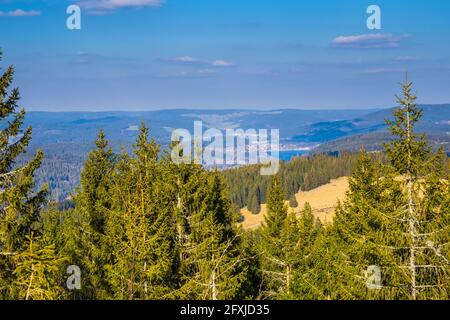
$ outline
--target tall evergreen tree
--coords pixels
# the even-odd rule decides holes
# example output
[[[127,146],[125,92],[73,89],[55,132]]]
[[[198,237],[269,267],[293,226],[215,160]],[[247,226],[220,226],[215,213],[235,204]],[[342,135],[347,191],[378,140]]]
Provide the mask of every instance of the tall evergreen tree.
[[[176,251],[177,259],[175,272],[179,283],[184,272],[185,262],[191,250],[189,242],[189,238],[192,231],[191,218],[197,207],[196,197],[202,184],[203,170],[200,164],[186,163],[185,162],[175,163],[172,159],[172,152],[179,151],[178,157],[183,157],[183,151],[179,145],[179,141],[174,141],[162,159],[161,167],[166,184],[169,189],[167,193],[174,196],[170,201],[173,207],[173,220],[176,227]]]
[[[259,214],[261,210],[261,206],[256,193],[256,189],[255,187],[252,191],[252,193],[249,197],[248,209],[251,213],[255,214]]]
[[[33,178],[36,170],[40,165],[44,154],[39,150],[33,159],[21,167],[16,164],[17,157],[24,152],[30,141],[32,132],[30,127],[22,129],[25,113],[24,109],[18,111],[18,104],[20,96],[18,89],[8,90],[13,80],[14,69],[11,65],[0,77],[0,119],[1,123],[0,140],[0,297],[7,298],[16,296],[14,283],[15,277],[14,271],[17,265],[13,257],[22,253],[28,237],[34,232],[40,232],[35,230],[40,217],[40,211],[44,203],[47,192],[45,186],[36,192]]]
[[[174,262],[174,229],[172,208],[164,202],[168,194],[164,187],[164,178],[159,170],[158,159],[159,147],[154,140],[148,141],[148,128],[142,124],[134,149],[134,158],[123,152],[114,174],[113,199],[111,214],[108,220],[107,231],[108,243],[112,251],[111,262],[107,265],[108,275],[108,280],[114,292],[115,298],[124,299],[153,299],[160,298],[168,294],[173,288],[172,273]]]
[[[391,133],[396,139],[385,147],[391,169],[404,178],[402,185],[405,195],[405,204],[402,211],[402,220],[407,241],[408,259],[405,264],[409,273],[409,280],[407,284],[411,299],[444,297],[448,298],[450,291],[450,267],[449,263],[450,253],[448,246],[450,242],[449,230],[450,226],[450,218],[448,205],[448,180],[442,182],[439,178],[442,174],[443,154],[441,150],[434,154],[428,144],[424,135],[416,133],[415,126],[422,116],[422,111],[415,103],[417,96],[412,91],[412,83],[406,79],[403,88],[403,96],[397,96],[397,101],[401,107],[394,112],[395,121],[388,121]]]
[[[267,234],[273,237],[277,237],[280,233],[288,214],[288,210],[286,205],[284,201],[285,196],[283,191],[281,187],[281,182],[279,176],[274,176],[272,180],[271,185],[268,192],[267,209],[267,213],[265,217],[264,224],[264,229]]]
[[[261,232],[261,240],[259,244],[259,251],[263,278],[262,297],[267,298],[282,298],[290,295],[291,281],[297,251],[296,244],[298,240],[298,227],[296,218],[294,214],[288,215],[288,210],[284,200],[284,194],[281,186],[281,182],[278,176],[273,176],[268,195],[267,212]]]
[[[89,153],[83,167],[81,174],[80,187],[77,191],[75,198],[75,209],[71,214],[76,215],[69,220],[75,224],[75,233],[78,244],[78,248],[73,246],[66,246],[68,255],[72,258],[71,264],[79,265],[83,272],[83,292],[86,298],[107,298],[110,293],[106,280],[105,267],[109,261],[108,247],[105,237],[106,222],[112,205],[111,192],[111,177],[115,163],[115,157],[103,131],[99,130],[98,136],[95,144],[96,148]],[[70,237],[74,236],[73,232],[69,232]],[[74,241],[74,239],[67,239],[67,241]]]
[[[317,223],[313,214],[310,204],[306,202],[301,212],[299,217],[296,237],[297,241],[295,245],[295,250],[291,250],[296,253],[294,266],[292,279],[292,283],[290,290],[290,297],[297,299],[310,299],[316,295],[309,279],[309,275],[313,266],[314,259],[313,261],[314,252],[317,240],[322,231],[322,225]]]
[[[242,267],[245,259],[240,251],[240,232],[236,229],[237,217],[232,210],[219,173],[203,172],[200,178],[203,182],[197,192],[192,195],[194,202],[194,209],[189,219],[191,228],[188,238],[189,249],[185,263],[181,287],[178,293],[183,298],[216,300],[221,299],[231,299],[239,296],[246,272]]]
[[[345,280],[348,284],[342,287],[342,295],[351,298],[422,299],[448,297],[449,255],[448,251],[450,218],[448,210],[448,180],[442,180],[442,155],[432,153],[423,135],[416,134],[414,129],[421,116],[421,111],[415,104],[416,96],[411,93],[412,83],[407,80],[403,87],[403,96],[397,98],[400,106],[394,113],[394,121],[387,121],[395,139],[385,147],[389,164],[383,167],[376,163],[364,152],[350,181],[350,189],[346,201],[338,207],[333,227],[341,244],[340,251],[346,256],[339,269],[348,276]],[[378,271],[380,276],[376,285],[367,285],[367,273],[374,268]]]

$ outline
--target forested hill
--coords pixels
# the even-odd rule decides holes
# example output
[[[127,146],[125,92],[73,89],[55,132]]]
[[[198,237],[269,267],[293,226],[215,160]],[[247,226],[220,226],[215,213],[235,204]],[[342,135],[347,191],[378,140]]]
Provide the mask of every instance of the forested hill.
[[[332,128],[332,123],[323,123],[317,126],[319,129],[314,134],[321,134],[324,136],[337,133],[331,133],[336,129],[342,131],[348,129],[351,134],[345,134],[338,138],[326,141],[315,149],[319,152],[328,152],[345,150],[350,151],[358,151],[363,147],[367,150],[383,150],[383,144],[392,140],[392,136],[387,131],[386,119],[392,119],[392,111],[395,109],[384,109],[349,121],[335,122],[336,128]],[[417,131],[426,134],[431,146],[435,149],[442,148],[448,153],[450,153],[450,104],[442,104],[440,105],[421,105],[423,116],[421,122],[417,124]]]
[[[123,145],[129,152],[138,132],[137,129],[142,121],[150,127],[150,135],[158,140],[164,148],[168,145],[173,128],[185,128],[192,132],[195,119],[203,121],[204,128],[214,127],[222,130],[226,128],[250,128],[263,129],[280,128],[281,149],[311,148],[316,147],[315,151],[328,153],[345,150],[356,152],[363,146],[368,150],[382,150],[382,143],[390,139],[386,131],[385,118],[392,118],[392,109],[368,110],[305,110],[283,109],[268,111],[246,110],[210,110],[176,109],[144,112],[28,112],[25,118],[25,124],[33,127],[33,137],[30,144],[29,154],[21,157],[22,162],[28,160],[38,147],[43,150],[45,157],[36,177],[39,184],[48,183],[53,199],[60,201],[65,200],[79,183],[80,170],[87,154],[93,147],[99,128],[103,129],[109,138],[114,151],[119,153]],[[450,105],[423,105],[423,120],[418,126],[418,130],[427,133],[431,146],[442,147],[450,153],[449,135],[450,129]],[[246,195],[235,199],[238,204],[249,204]],[[285,188],[286,193],[291,194],[290,189]],[[257,198],[265,198],[263,194]]]
[[[295,157],[288,162],[282,162],[280,168],[279,175],[281,179],[281,185],[285,195],[285,200],[290,200],[292,207],[297,207],[296,201],[294,196],[299,190],[306,191],[313,189],[327,183],[332,179],[350,175],[356,163],[358,156],[356,153],[343,153],[335,156],[322,154],[318,154],[306,157]],[[268,176],[263,176],[259,174],[260,166],[254,165],[222,171],[229,188],[232,202],[239,208],[247,207],[249,211],[256,213],[260,213],[260,205],[267,202],[267,193],[272,178]]]

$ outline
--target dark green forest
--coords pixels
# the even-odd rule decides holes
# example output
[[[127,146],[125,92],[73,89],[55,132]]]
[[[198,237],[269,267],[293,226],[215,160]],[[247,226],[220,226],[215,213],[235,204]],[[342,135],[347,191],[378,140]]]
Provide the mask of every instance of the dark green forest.
[[[304,191],[308,191],[327,183],[332,179],[350,175],[358,159],[358,154],[342,152],[334,155],[320,154],[316,154],[306,157],[294,157],[288,162],[281,162],[278,174],[281,181],[281,187],[284,193],[285,200],[295,201],[293,195],[300,190]],[[261,204],[267,202],[267,194],[271,181],[271,177],[259,175],[260,165],[250,165],[233,169],[224,170],[223,174],[229,190],[232,202],[235,205],[239,208],[247,207],[252,213],[259,213]],[[295,203],[290,207],[298,207]]]
[[[150,135],[149,129],[143,123],[132,149],[114,153],[104,133],[100,129],[94,149],[90,151],[82,169],[73,199],[74,208],[65,208],[49,201],[48,186],[33,178],[46,155],[40,150],[27,163],[17,162],[18,157],[28,148],[33,130],[23,126],[25,112],[19,107],[20,97],[18,89],[12,89],[14,67],[8,67],[0,77],[0,151],[0,299],[38,300],[43,299],[199,299],[448,299],[450,295],[450,197],[448,158],[441,150],[434,152],[424,136],[416,133],[415,128],[423,113],[416,105],[412,83],[405,79],[392,122],[388,122],[392,138],[379,156],[362,151],[357,155],[344,153],[336,156],[319,155],[296,159],[283,165],[278,175],[268,178],[258,176],[257,167],[238,168],[223,173],[192,164],[174,164],[170,158],[171,149],[164,150]],[[337,206],[333,224],[323,225],[314,218],[311,208],[307,203],[298,217],[283,202],[299,189],[308,190],[327,182],[332,178],[351,174],[350,189],[345,200]],[[254,208],[267,201],[268,209],[262,228],[251,231],[240,229],[238,208],[245,205]]]

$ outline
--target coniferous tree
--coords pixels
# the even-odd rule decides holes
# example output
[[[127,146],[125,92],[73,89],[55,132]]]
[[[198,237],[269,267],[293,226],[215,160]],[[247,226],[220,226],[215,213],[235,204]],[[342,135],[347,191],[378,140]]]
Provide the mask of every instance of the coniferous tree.
[[[18,289],[18,295],[19,299],[28,300],[54,300],[64,298],[64,289],[56,283],[61,267],[66,260],[66,258],[58,254],[55,249],[55,245],[45,245],[39,237],[34,237],[33,233],[27,238],[28,242],[24,245],[28,248],[14,257],[17,265],[14,271],[15,283]]]
[[[110,293],[106,279],[105,268],[109,259],[109,246],[106,242],[105,236],[107,219],[112,206],[111,191],[111,177],[115,162],[115,157],[104,134],[103,130],[100,130],[95,144],[96,148],[88,154],[81,173],[80,186],[75,197],[75,209],[72,213],[74,216],[69,219],[74,225],[75,230],[69,230],[68,235],[75,237],[66,241],[78,241],[78,245],[81,251],[72,246],[67,246],[68,254],[71,258],[73,264],[79,265],[83,272],[83,292],[87,298],[107,298]],[[74,235],[71,231],[75,231]]]
[[[259,214],[261,210],[261,206],[258,200],[258,198],[256,192],[253,192],[249,197],[248,209],[251,213],[255,214]],[[255,191],[254,189],[253,191]]]
[[[173,161],[172,156],[172,152],[178,152],[178,157],[182,158],[184,151],[179,145],[179,141],[174,141],[166,152],[161,162],[161,168],[167,190],[166,194],[169,196],[167,207],[173,212],[172,219],[172,224],[175,226],[174,249],[176,260],[175,262],[174,273],[176,288],[183,286],[183,279],[186,273],[189,273],[187,260],[192,251],[190,240],[190,236],[192,232],[192,217],[198,205],[194,195],[198,195],[200,186],[203,182],[203,170],[200,165],[189,163]],[[172,293],[167,297],[171,298],[178,293]]]
[[[293,212],[288,218],[287,225],[283,231],[282,237],[285,250],[286,259],[289,272],[288,292],[282,298],[295,299],[307,299],[305,287],[309,287],[311,285],[305,280],[304,275],[310,271],[312,265],[311,261],[311,257],[318,236],[321,230],[321,226],[317,225],[314,218],[310,204],[306,202],[297,221]]]
[[[231,299],[240,295],[246,272],[242,265],[246,259],[240,251],[240,232],[236,228],[237,216],[232,211],[228,196],[225,192],[223,183],[219,174],[215,172],[211,173],[203,172],[201,178],[202,183],[197,193],[193,194],[195,207],[190,218],[190,233],[188,237],[188,242],[190,249],[186,258],[182,283],[179,293],[185,298],[214,300],[221,299]]]
[[[293,193],[289,199],[289,206],[292,208],[297,208],[298,206],[298,204],[295,194],[294,195]]]
[[[263,278],[262,295],[265,298],[279,298],[289,294],[292,275],[292,267],[290,259],[293,257],[291,250],[296,246],[292,243],[296,241],[290,237],[297,237],[297,224],[295,215],[288,216],[288,210],[284,200],[284,196],[279,177],[275,176],[272,180],[268,195],[267,211],[261,233],[261,240],[259,244],[259,251]]]
[[[35,192],[34,175],[36,170],[40,165],[44,154],[39,150],[34,158],[23,166],[16,165],[16,158],[25,152],[31,138],[31,127],[22,130],[25,113],[24,109],[18,111],[19,93],[18,89],[8,90],[13,80],[14,69],[11,65],[0,77],[0,121],[2,122],[0,134],[0,297],[7,298],[14,298],[17,294],[16,286],[14,285],[16,276],[14,272],[17,266],[14,256],[22,254],[28,237],[34,232],[39,233],[39,230],[35,230],[40,217],[40,210],[45,202],[46,193],[46,187]]]
[[[441,180],[444,158],[441,150],[434,154],[428,144],[424,135],[416,133],[415,126],[422,116],[422,111],[415,103],[417,96],[412,91],[412,83],[406,79],[403,88],[403,95],[396,98],[400,106],[394,113],[395,120],[387,122],[390,128],[391,134],[395,137],[394,141],[385,146],[387,156],[390,162],[390,169],[403,177],[402,186],[404,192],[405,202],[401,215],[403,231],[406,235],[407,251],[407,259],[404,263],[409,273],[409,278],[406,284],[409,291],[409,297],[414,300],[428,298],[448,298],[450,293],[450,267],[449,263],[450,253],[448,246],[450,242],[449,230],[450,226],[450,218],[448,205],[448,180],[444,181]]]
[[[279,236],[282,228],[287,217],[288,213],[287,207],[284,201],[284,193],[281,187],[281,182],[279,177],[275,176],[272,180],[270,188],[268,194],[267,209],[267,213],[265,217],[265,222],[263,227],[267,234],[273,237]]]
[[[174,229],[172,208],[166,205],[165,198],[168,194],[164,188],[164,177],[161,177],[158,162],[159,147],[154,140],[148,141],[148,128],[142,124],[134,149],[134,158],[123,152],[114,172],[113,179],[113,202],[110,216],[107,223],[107,233],[108,243],[111,248],[111,262],[106,266],[108,279],[115,297],[121,299],[153,299],[160,298],[166,295],[173,289],[172,272],[174,261]]]
[[[449,272],[447,243],[449,243],[448,228],[450,224],[448,210],[448,181],[441,180],[442,157],[432,153],[423,136],[415,133],[414,128],[421,115],[421,111],[415,104],[416,96],[411,93],[411,83],[407,81],[403,86],[403,97],[397,97],[400,107],[394,111],[394,121],[387,121],[395,139],[385,147],[389,164],[383,167],[372,160],[368,155],[363,153],[356,169],[350,181],[350,189],[346,201],[337,208],[333,227],[337,236],[337,243],[345,257],[340,266],[341,275],[339,279],[344,279],[346,285],[342,285],[342,296],[353,298],[416,299],[448,297],[448,280]],[[368,283],[367,276],[370,270],[377,270],[376,283]],[[345,279],[342,274],[348,274]]]

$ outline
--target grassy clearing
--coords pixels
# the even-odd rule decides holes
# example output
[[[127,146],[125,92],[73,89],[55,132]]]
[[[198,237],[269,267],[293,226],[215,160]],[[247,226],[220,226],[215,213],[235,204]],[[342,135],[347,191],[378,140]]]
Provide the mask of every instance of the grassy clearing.
[[[323,222],[321,223],[329,223],[332,221],[334,214],[334,210],[338,200],[343,200],[348,189],[348,177],[343,177],[329,181],[329,183],[312,190],[304,192],[301,191],[296,194],[296,198],[299,205],[297,208],[289,208],[299,214],[305,203],[308,202],[311,206],[313,210],[313,214]],[[260,226],[264,218],[267,209],[265,204],[261,204],[261,212],[258,214],[254,214],[250,212],[245,208],[241,209],[241,213],[244,218],[242,225],[244,229],[252,229]]]

